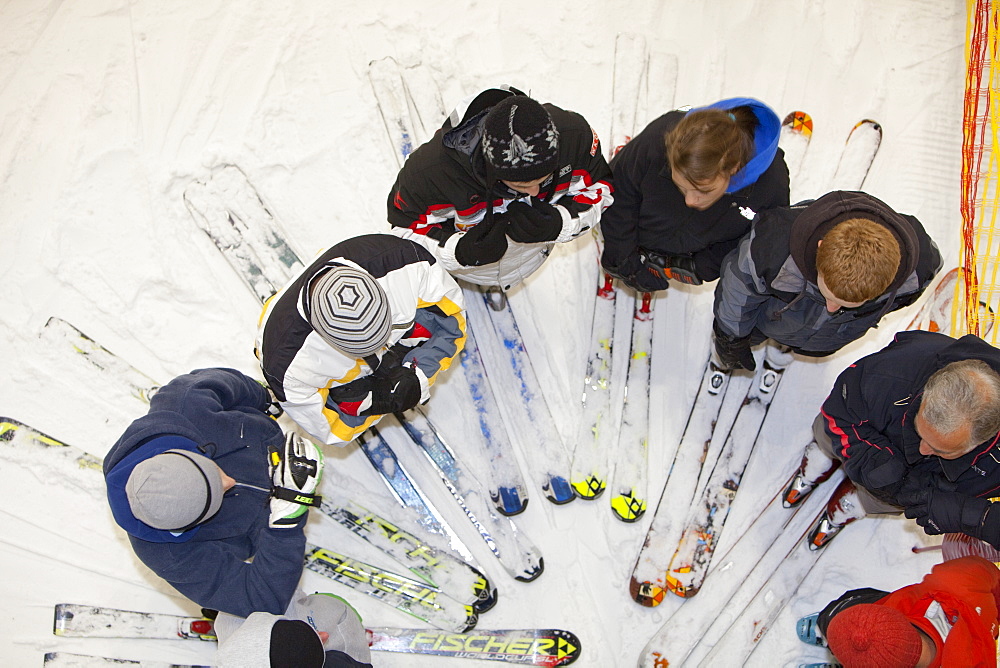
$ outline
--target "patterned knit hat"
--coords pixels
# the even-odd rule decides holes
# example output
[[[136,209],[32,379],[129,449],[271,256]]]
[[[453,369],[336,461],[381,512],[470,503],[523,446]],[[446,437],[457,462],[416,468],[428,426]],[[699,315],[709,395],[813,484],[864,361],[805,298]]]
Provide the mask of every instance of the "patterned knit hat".
[[[521,182],[531,181],[549,175],[558,167],[558,152],[559,134],[549,114],[539,102],[523,95],[516,95],[504,99],[490,110],[484,120],[482,146],[487,161],[493,169],[496,179]]]
[[[363,271],[349,267],[339,266],[327,271],[314,280],[310,287],[310,323],[314,329],[327,343],[349,356],[364,357],[373,354],[385,345],[390,338],[391,328],[389,304],[386,294],[372,276]]]
[[[191,451],[182,449],[171,449],[145,460],[135,466],[126,483],[126,493],[133,515],[142,522],[156,529],[177,532],[188,529],[214,516],[220,508],[224,493],[220,468],[209,458]],[[149,443],[154,443],[159,439],[152,439]],[[171,436],[159,438],[179,438]]]
[[[825,636],[831,651],[846,668],[914,668],[921,657],[922,641],[917,629],[900,610],[883,605],[875,604],[859,604],[847,608],[836,614],[830,622]]]

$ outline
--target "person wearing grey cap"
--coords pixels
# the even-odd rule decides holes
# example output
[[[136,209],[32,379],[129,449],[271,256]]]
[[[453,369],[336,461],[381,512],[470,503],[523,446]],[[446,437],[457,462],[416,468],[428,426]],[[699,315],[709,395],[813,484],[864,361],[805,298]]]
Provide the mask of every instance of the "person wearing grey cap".
[[[258,612],[245,619],[222,613],[214,622],[219,644],[216,662],[220,668],[371,668],[371,657],[367,634],[359,614],[347,601],[335,595],[319,593],[306,596],[300,592],[283,615]]]
[[[434,255],[417,243],[386,234],[371,234],[348,239],[325,251],[265,304],[259,327],[255,350],[265,379],[284,411],[302,428],[324,444],[346,445],[388,413],[407,410],[429,399],[429,390],[440,372],[448,368],[464,346],[466,325],[461,290]]]
[[[114,518],[125,531],[137,556],[145,565],[201,607],[243,616],[262,610],[278,614],[286,610],[301,576],[305,546],[304,526],[309,505],[318,505],[321,499],[315,494],[323,469],[323,455],[315,445],[290,432],[287,437],[267,411],[272,400],[262,384],[233,369],[200,369],[172,380],[152,397],[148,414],[134,421],[105,457],[104,466],[108,498]]]

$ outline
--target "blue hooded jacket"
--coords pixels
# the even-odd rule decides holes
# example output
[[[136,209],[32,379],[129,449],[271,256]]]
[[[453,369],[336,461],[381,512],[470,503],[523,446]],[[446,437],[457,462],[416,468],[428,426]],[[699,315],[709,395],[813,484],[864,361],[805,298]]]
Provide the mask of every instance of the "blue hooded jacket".
[[[104,467],[109,502],[116,521],[127,532],[134,550],[142,562],[198,605],[244,617],[258,610],[280,615],[287,608],[301,575],[305,548],[304,517],[294,528],[268,528],[270,481],[267,453],[269,446],[282,447],[284,436],[278,424],[264,412],[271,398],[260,384],[234,369],[200,369],[174,379],[153,396],[148,414],[132,423],[105,458]],[[225,494],[219,513],[190,530],[178,533],[155,529],[139,521],[131,512],[124,488],[136,464],[171,448],[189,449],[211,458],[237,485]]]
[[[754,138],[755,148],[754,155],[745,166],[730,178],[726,193],[734,193],[754,183],[771,165],[777,153],[781,125],[781,121],[771,108],[759,101],[752,98],[741,97],[725,99],[698,109],[690,110],[697,111],[705,109],[719,109],[725,111],[740,107],[749,107],[759,122],[755,132]]]

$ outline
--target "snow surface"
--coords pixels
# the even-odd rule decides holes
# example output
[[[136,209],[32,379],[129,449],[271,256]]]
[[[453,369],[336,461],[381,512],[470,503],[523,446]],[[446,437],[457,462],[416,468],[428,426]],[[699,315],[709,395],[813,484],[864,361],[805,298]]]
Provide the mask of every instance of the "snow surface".
[[[965,3],[954,0],[782,0],[698,3],[668,0],[485,3],[248,1],[6,0],[0,6],[0,265],[6,294],[0,348],[8,373],[0,392],[1,412],[101,456],[145,405],[38,338],[49,316],[63,317],[160,382],[194,368],[225,365],[256,374],[252,344],[259,304],[188,216],[180,195],[186,184],[223,162],[244,168],[304,257],[355,234],[386,230],[385,199],[397,168],[364,71],[371,60],[389,56],[438,83],[445,106],[481,89],[505,81],[585,115],[603,137],[610,124],[612,53],[617,32],[642,33],[655,54],[677,56],[676,105],[704,104],[725,96],[754,95],[783,114],[796,108],[811,112],[817,126],[792,197],[823,194],[850,128],[863,117],[881,121],[886,135],[864,189],[923,221],[951,266],[957,262]],[[76,602],[173,613],[196,610],[136,561],[98,492],[63,480],[61,471],[5,458],[1,467],[0,538],[0,658],[5,666],[39,665],[45,650],[210,664],[215,649],[203,642],[64,640],[50,635],[53,603]],[[483,628],[554,626],[573,630],[583,641],[580,668],[633,666],[644,643],[679,604],[679,598],[651,610],[631,602],[626,583],[648,521],[629,526],[613,519],[605,499],[553,507],[538,492],[517,523],[545,555],[546,571],[535,583],[516,583],[496,564],[419,455],[402,455],[500,589],[500,603],[479,622]],[[526,339],[556,407],[563,437],[574,435],[595,268],[592,243],[583,240],[559,248],[544,268],[512,296]],[[910,521],[879,519],[876,531],[847,530],[832,546],[752,657],[753,666],[795,665],[800,658],[824,656],[795,640],[792,622],[850,587],[869,585],[892,589],[918,580],[940,556],[910,554],[912,544],[929,542]],[[831,359],[797,362],[787,371],[729,522],[745,522],[796,466],[813,417],[838,371],[883,344],[914,315],[912,307]],[[678,438],[708,350],[711,290],[680,287],[658,300],[652,378],[651,485],[658,490],[667,472],[656,452]],[[331,453],[329,482],[362,496],[373,510],[394,506],[355,446]],[[342,593],[357,605],[369,625],[414,626],[411,618],[309,572],[302,586]],[[377,562],[379,554],[318,516],[310,520],[310,538]],[[430,403],[432,419],[460,433],[464,414],[439,397]],[[376,666],[438,666],[447,660],[377,653]],[[647,122],[668,109],[650,108],[638,122]]]

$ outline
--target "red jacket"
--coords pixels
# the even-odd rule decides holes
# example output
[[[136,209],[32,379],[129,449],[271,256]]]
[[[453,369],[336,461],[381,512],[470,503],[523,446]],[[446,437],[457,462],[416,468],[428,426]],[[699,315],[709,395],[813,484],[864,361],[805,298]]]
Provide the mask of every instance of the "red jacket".
[[[969,556],[937,564],[921,583],[905,587],[890,594],[876,603],[894,608],[904,613],[910,621],[933,639],[938,649],[930,668],[946,668],[997,667],[998,608],[1000,608],[1000,571],[994,563],[977,556]]]

